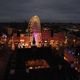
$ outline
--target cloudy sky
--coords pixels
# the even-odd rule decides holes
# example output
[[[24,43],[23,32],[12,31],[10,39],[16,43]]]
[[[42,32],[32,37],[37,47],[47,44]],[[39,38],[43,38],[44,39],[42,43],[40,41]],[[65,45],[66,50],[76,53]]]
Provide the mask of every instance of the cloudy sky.
[[[29,21],[30,17],[36,15],[38,15],[40,18],[42,22],[80,22],[80,0],[0,0],[0,22],[12,22],[16,21],[17,22],[21,22],[27,20],[25,21]]]

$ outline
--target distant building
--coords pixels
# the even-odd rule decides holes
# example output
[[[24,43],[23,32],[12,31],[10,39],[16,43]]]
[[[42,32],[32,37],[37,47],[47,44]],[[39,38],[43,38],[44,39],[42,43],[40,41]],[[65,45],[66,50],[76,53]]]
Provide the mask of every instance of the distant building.
[[[46,42],[45,41],[49,42],[51,37],[51,32],[49,28],[43,28],[42,31],[42,42]]]

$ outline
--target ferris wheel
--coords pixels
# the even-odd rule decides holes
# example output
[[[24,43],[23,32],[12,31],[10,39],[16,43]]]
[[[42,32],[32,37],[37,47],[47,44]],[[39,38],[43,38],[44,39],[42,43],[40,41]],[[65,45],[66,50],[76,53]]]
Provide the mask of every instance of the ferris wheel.
[[[35,44],[38,45],[39,43],[40,41],[41,43],[41,29],[40,18],[37,16],[32,16],[29,22],[28,26],[28,30],[30,38],[30,42],[32,43],[35,39]]]
[[[29,22],[28,27],[29,34],[32,35],[34,33],[40,33],[41,31],[40,18],[37,16],[32,16]]]

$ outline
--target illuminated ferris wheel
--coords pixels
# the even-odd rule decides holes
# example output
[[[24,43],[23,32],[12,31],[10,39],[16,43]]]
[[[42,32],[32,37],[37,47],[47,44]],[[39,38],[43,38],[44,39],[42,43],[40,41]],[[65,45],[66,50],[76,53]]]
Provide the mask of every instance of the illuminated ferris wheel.
[[[40,18],[37,16],[32,16],[29,22],[28,26],[28,30],[30,38],[30,42],[31,42],[35,41],[33,40],[34,38],[37,46],[40,44],[38,43],[41,42],[41,31]]]
[[[32,35],[34,33],[41,33],[41,30],[40,19],[38,16],[32,16],[29,22],[28,27],[29,34]]]

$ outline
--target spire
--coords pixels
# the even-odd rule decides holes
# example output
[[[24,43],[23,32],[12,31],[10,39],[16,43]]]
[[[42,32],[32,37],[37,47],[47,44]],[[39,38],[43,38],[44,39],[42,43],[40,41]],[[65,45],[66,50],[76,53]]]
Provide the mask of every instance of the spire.
[[[34,35],[33,38],[33,45],[37,44],[36,43]]]

